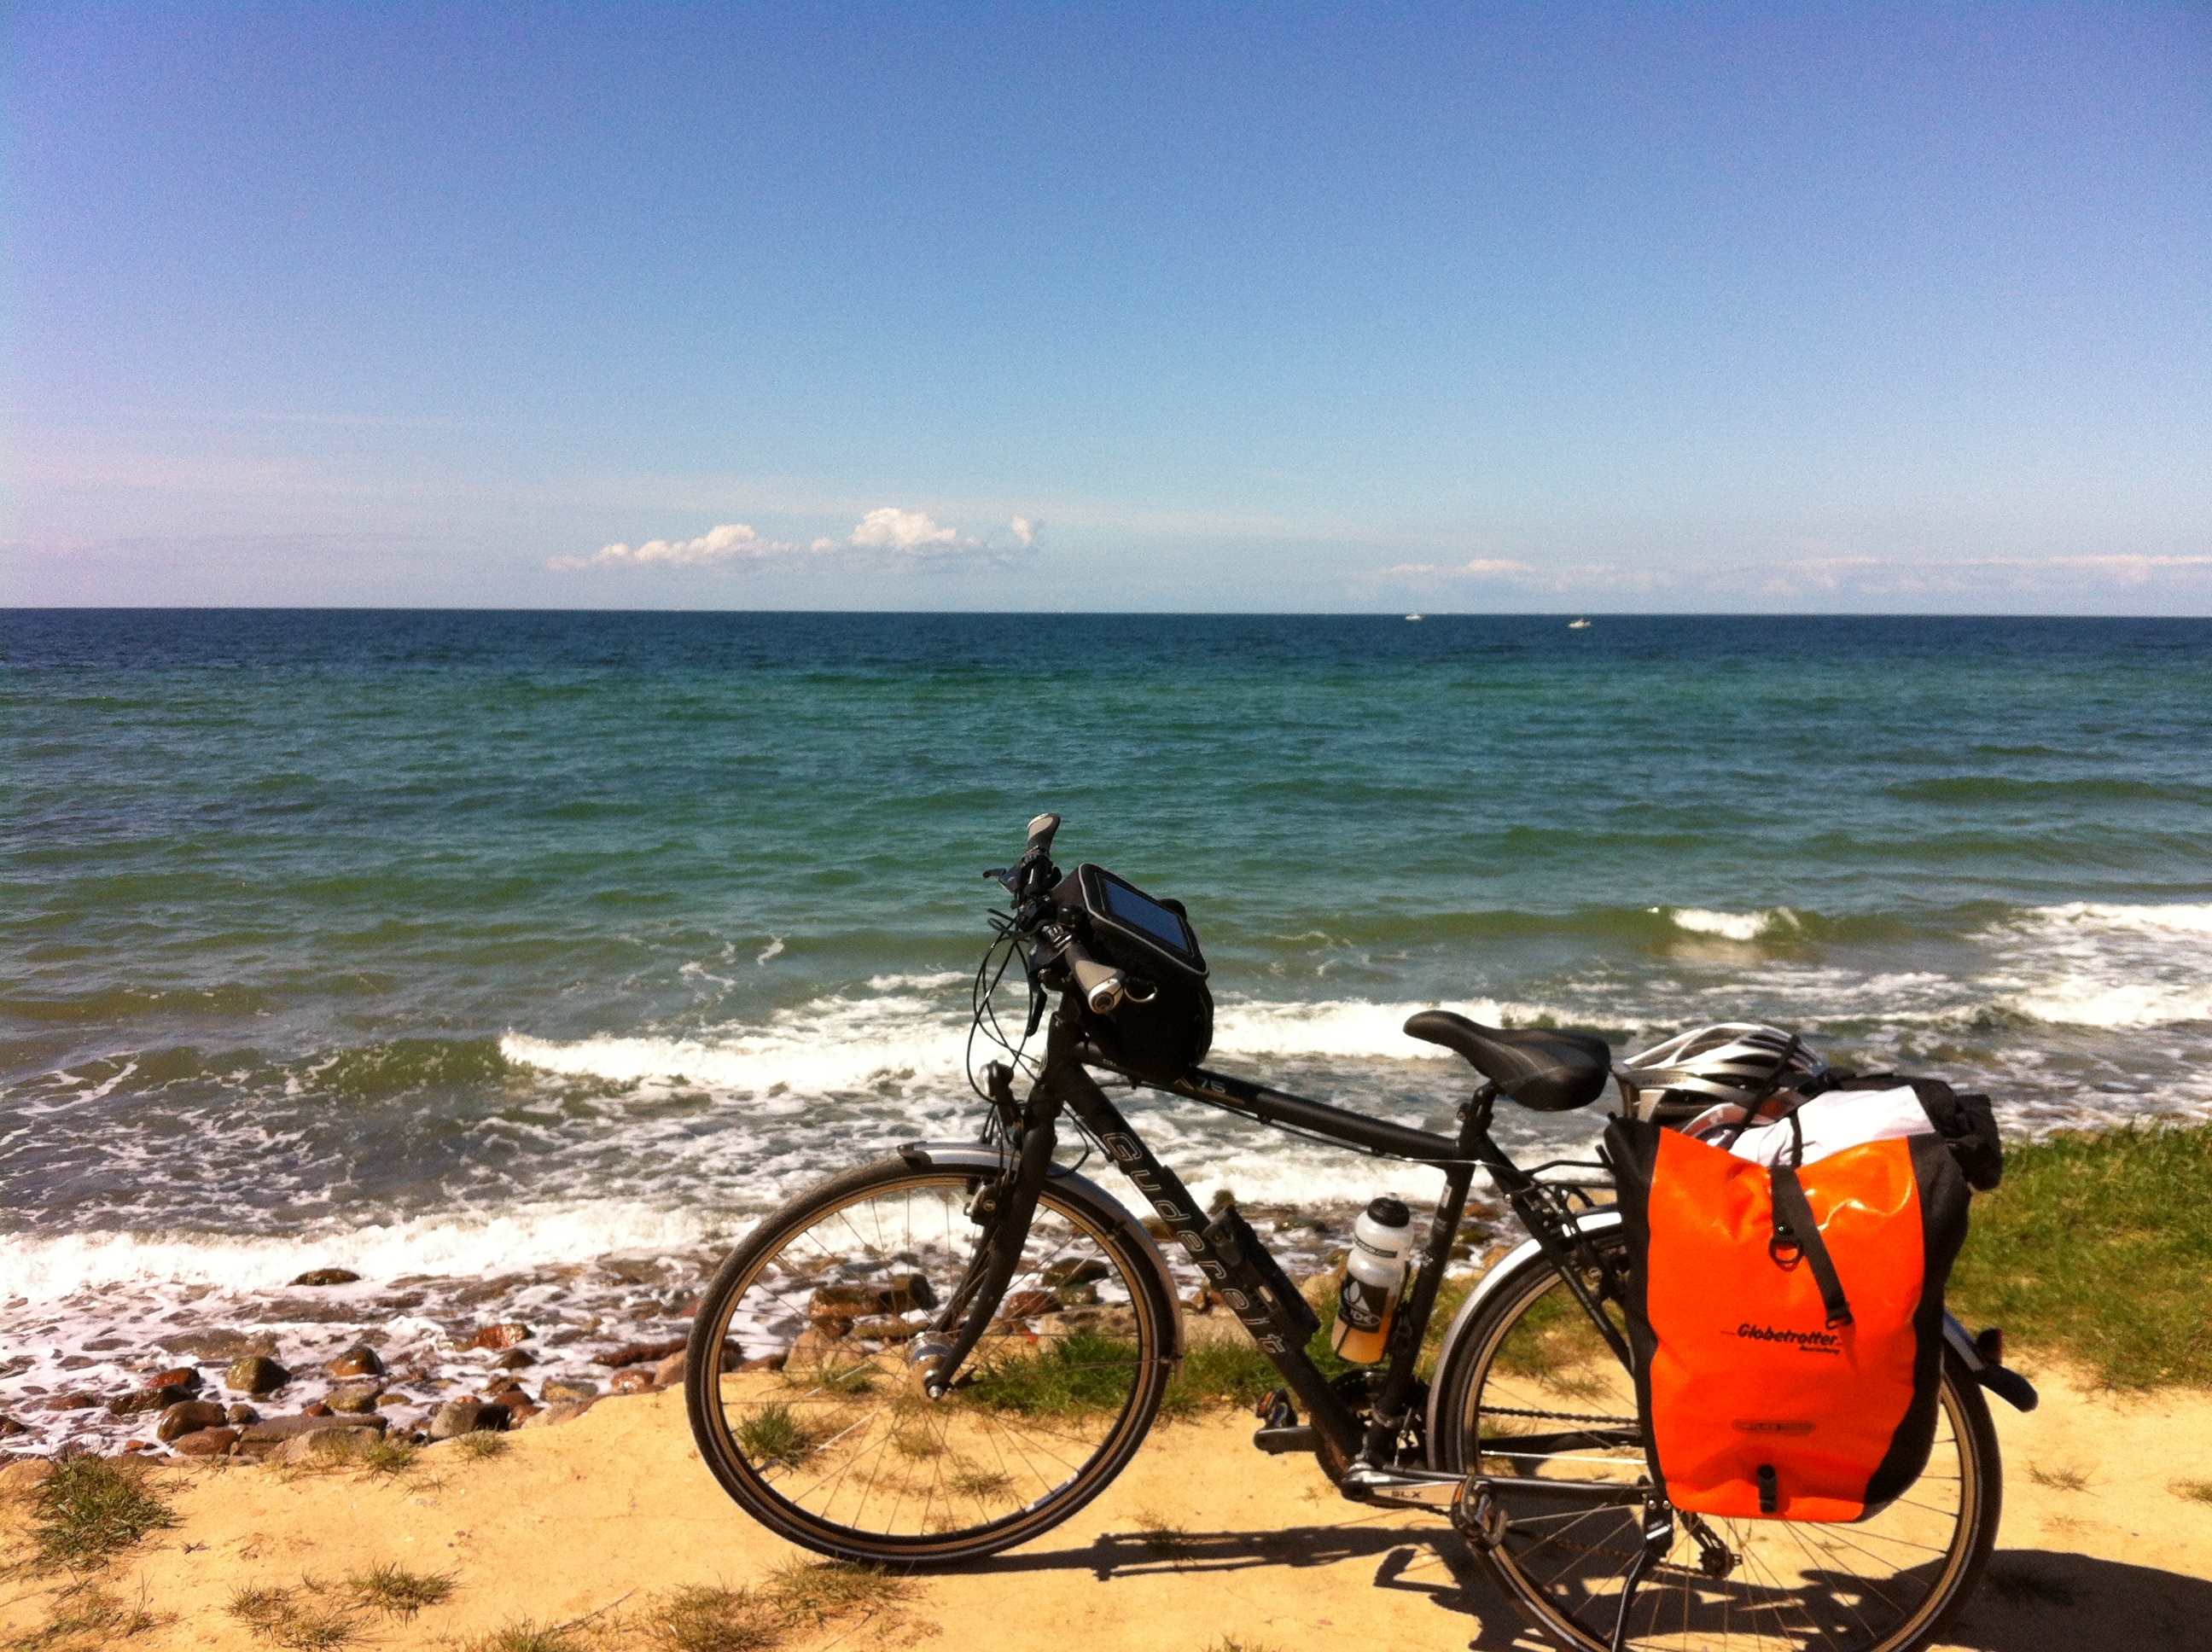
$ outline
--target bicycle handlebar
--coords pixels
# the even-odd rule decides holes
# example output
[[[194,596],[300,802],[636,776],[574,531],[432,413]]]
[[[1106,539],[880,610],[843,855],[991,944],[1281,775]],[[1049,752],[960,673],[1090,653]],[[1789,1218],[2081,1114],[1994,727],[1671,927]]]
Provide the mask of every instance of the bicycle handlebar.
[[[1108,1014],[1116,1008],[1127,993],[1127,983],[1122,971],[1091,958],[1072,936],[1064,945],[1060,955],[1090,1009],[1096,1014]]]

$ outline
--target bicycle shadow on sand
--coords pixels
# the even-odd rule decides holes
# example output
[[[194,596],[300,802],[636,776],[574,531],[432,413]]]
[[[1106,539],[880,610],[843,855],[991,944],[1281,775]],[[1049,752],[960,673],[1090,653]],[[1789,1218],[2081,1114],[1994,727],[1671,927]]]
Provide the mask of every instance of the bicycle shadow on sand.
[[[1468,1652],[1522,1652],[1544,1644],[1530,1634],[1455,1534],[1351,1523],[1257,1531],[1102,1533],[1085,1549],[994,1557],[971,1568],[982,1575],[1087,1569],[1100,1582],[1150,1576],[1281,1568],[1302,1570],[1373,1558],[1373,1587],[1417,1593],[1462,1622]],[[2002,1548],[1993,1555],[1981,1587],[1936,1645],[1977,1652],[2139,1652],[2195,1644],[2212,1619],[2212,1580],[2064,1552]]]

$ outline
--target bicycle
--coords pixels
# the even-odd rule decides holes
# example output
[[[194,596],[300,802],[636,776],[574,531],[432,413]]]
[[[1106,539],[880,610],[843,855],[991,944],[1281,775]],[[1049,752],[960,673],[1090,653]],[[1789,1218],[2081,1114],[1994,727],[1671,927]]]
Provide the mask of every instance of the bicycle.
[[[1558,1112],[1594,1102],[1613,1077],[1608,1048],[1593,1035],[1547,1029],[1492,1029],[1440,1010],[1413,1016],[1406,1031],[1461,1054],[1481,1076],[1449,1136],[1365,1116],[1146,1050],[1115,1032],[1115,1017],[1196,1013],[1174,955],[1202,982],[1206,968],[1184,913],[1089,865],[1064,878],[1049,858],[1058,817],[1039,816],[1018,864],[992,873],[1011,897],[977,978],[974,1029],[1012,1055],[970,1077],[988,1108],[981,1140],[916,1143],[833,1177],[762,1218],[702,1295],[687,1355],[686,1406],[700,1452],[728,1495],[774,1532],[830,1557],[910,1568],[949,1566],[1024,1543],[1068,1519],[1104,1490],[1143,1442],[1183,1351],[1176,1282],[1148,1227],[1056,1153],[1063,1118],[1129,1180],[1160,1225],[1281,1373],[1254,1442],[1268,1452],[1310,1451],[1344,1497],[1442,1515],[1529,1624],[1562,1648],[1747,1647],[1901,1652],[1929,1639],[1971,1594],[1995,1539],[2002,1497],[1999,1457],[1982,1386],[2021,1401],[2021,1380],[1949,1319],[1936,1442],[1922,1480],[1879,1515],[1849,1527],[1707,1518],[1665,1506],[1646,1472],[1622,1302],[1627,1249],[1603,1164],[1565,1160],[1520,1167],[1490,1137],[1498,1098]],[[1329,1380],[1308,1352],[1321,1321],[1233,1202],[1205,1212],[1102,1087],[1091,1067],[1264,1123],[1443,1172],[1444,1185],[1379,1365]],[[1478,1170],[1501,1193],[1530,1236],[1484,1273],[1449,1321],[1424,1381],[1426,1336]],[[1029,983],[1027,1029],[1015,1040],[996,1021],[995,989],[1017,957]],[[1163,963],[1150,980],[1099,951],[1130,957],[1130,926],[1149,932]],[[1024,1053],[1050,1008],[1042,1059]]]

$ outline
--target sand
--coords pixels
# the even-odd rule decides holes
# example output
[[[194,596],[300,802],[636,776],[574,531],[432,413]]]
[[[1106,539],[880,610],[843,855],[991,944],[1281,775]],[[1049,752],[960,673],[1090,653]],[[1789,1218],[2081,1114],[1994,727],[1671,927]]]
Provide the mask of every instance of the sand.
[[[183,1523],[151,1537],[108,1571],[105,1588],[168,1620],[128,1640],[144,1652],[268,1646],[224,1610],[240,1588],[293,1586],[387,1561],[458,1575],[455,1595],[410,1623],[382,1625],[358,1645],[402,1648],[462,1643],[526,1614],[544,1622],[638,1608],[659,1590],[754,1582],[798,1555],[730,1504],[694,1455],[676,1392],[605,1400],[574,1423],[515,1433],[502,1455],[473,1461],[450,1446],[431,1449],[402,1478],[369,1478],[351,1468],[301,1473],[274,1465],[157,1467]],[[1250,1449],[1251,1419],[1233,1415],[1160,1429],[1115,1487],[1065,1526],[1027,1547],[957,1573],[920,1578],[902,1607],[796,1635],[792,1646],[1035,1646],[1042,1637],[1091,1652],[1199,1652],[1227,1638],[1253,1648],[1504,1649],[1532,1644],[1455,1538],[1435,1520],[1343,1503],[1310,1459],[1267,1457]],[[2212,1394],[2171,1389],[2140,1398],[2097,1394],[2061,1368],[2043,1368],[2044,1407],[2027,1418],[1996,1406],[2006,1465],[2006,1514],[1990,1580],[1944,1645],[1988,1652],[2099,1652],[2212,1645],[2212,1507],[2174,1488],[2212,1478]],[[21,1635],[47,1620],[52,1586],[16,1577],[0,1586],[0,1635]],[[19,1499],[4,1514],[18,1545],[25,1511]]]

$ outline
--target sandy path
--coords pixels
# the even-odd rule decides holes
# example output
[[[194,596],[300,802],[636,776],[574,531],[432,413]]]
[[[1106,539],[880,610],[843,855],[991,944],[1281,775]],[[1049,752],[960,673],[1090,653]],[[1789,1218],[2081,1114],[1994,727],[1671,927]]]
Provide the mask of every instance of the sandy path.
[[[128,1643],[148,1652],[261,1645],[222,1610],[238,1587],[287,1585],[387,1560],[459,1575],[453,1600],[363,1644],[432,1647],[528,1614],[556,1621],[678,1585],[751,1582],[796,1552],[754,1526],[720,1494],[692,1453],[677,1394],[606,1401],[574,1424],[516,1434],[504,1456],[469,1462],[441,1448],[403,1479],[365,1479],[349,1471],[292,1477],[274,1467],[161,1469],[185,1524],[151,1539],[109,1586],[176,1619]],[[1032,1645],[1041,1632],[1091,1652],[1199,1652],[1226,1636],[1290,1652],[1346,1647],[1507,1649],[1519,1644],[1514,1618],[1446,1532],[1416,1515],[1370,1512],[1337,1499],[1310,1459],[1267,1458],[1249,1448],[1249,1419],[1231,1417],[1161,1430],[1109,1493],[1049,1538],[965,1572],[922,1580],[903,1625],[846,1627],[843,1646],[936,1639],[957,1648]],[[2026,1418],[1996,1406],[2007,1467],[2007,1513],[1992,1578],[1948,1645],[1984,1652],[2094,1652],[2212,1646],[2212,1507],[2170,1489],[2185,1479],[2212,1480],[2212,1394],[2177,1391],[2132,1400],[2093,1395],[2046,1369],[2043,1409]],[[19,1632],[43,1620],[43,1602],[19,1582],[4,1586],[0,1627]]]

